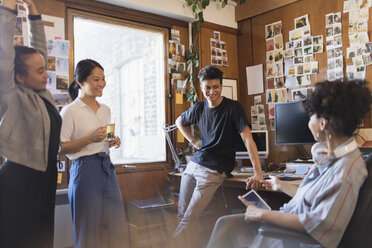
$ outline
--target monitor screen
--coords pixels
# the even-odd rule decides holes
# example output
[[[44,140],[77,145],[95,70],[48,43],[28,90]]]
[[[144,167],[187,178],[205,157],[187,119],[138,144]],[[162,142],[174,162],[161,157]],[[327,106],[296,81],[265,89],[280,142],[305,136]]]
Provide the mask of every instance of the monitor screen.
[[[252,130],[251,132],[257,147],[259,156],[262,158],[267,158],[269,151],[268,134],[267,130]],[[247,158],[248,154],[247,150],[240,135],[238,135],[237,138],[236,147],[235,152],[236,150],[236,157],[240,157]]]
[[[308,127],[308,123],[310,118],[308,114],[304,109],[302,105],[302,101],[292,101],[294,102],[280,103],[275,104],[275,145],[286,145],[307,144],[311,144],[315,143],[312,133]]]

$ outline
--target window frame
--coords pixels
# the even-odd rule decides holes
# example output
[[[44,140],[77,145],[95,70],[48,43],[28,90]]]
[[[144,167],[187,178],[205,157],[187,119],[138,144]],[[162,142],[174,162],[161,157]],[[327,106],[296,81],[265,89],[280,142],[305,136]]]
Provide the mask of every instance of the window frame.
[[[158,31],[158,32],[163,34],[164,46],[164,85],[165,93],[164,91],[165,123],[171,123],[174,115],[172,112],[172,98],[168,97],[171,93],[170,77],[168,71],[168,54],[169,28],[163,27],[127,20],[123,14],[122,18],[118,17],[117,15],[109,16],[104,12],[102,14],[71,8],[67,8],[67,38],[70,42],[69,67],[70,79],[74,77],[74,25],[73,21],[75,17],[90,20],[112,24],[133,27],[144,30]],[[144,171],[162,169],[170,169],[172,165],[171,154],[167,143],[165,140],[166,148],[166,160],[161,162],[141,163],[115,164],[116,172],[121,172]],[[126,166],[131,165],[133,166]]]

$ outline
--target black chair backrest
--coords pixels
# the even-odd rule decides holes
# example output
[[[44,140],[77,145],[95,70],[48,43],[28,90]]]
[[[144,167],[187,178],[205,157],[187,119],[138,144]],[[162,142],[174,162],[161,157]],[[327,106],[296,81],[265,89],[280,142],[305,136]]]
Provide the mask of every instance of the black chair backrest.
[[[359,192],[356,208],[355,209],[350,222],[347,228],[339,245],[339,248],[350,247],[356,248],[361,247],[370,247],[372,243],[372,153],[367,157],[366,161],[368,173],[368,177],[362,186]]]

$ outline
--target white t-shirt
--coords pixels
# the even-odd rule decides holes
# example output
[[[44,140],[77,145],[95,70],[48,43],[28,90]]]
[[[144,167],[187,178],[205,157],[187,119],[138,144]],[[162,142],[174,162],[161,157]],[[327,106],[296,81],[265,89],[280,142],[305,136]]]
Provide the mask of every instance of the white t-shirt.
[[[61,142],[71,141],[79,139],[88,135],[95,131],[98,128],[110,123],[111,117],[111,112],[109,107],[103,104],[99,103],[100,106],[96,113],[78,97],[73,102],[64,107],[61,112],[62,119],[61,138]],[[92,143],[84,147],[79,151],[75,153],[66,154],[69,159],[73,160],[83,156],[90,155],[101,152],[105,152],[109,155],[109,150],[108,143],[104,141],[97,143]]]

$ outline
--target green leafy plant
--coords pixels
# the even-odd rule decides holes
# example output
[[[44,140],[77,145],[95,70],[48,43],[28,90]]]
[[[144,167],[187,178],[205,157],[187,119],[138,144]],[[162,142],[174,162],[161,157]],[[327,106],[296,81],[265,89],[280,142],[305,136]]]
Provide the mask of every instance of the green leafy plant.
[[[194,68],[199,67],[199,48],[197,44],[198,35],[201,27],[201,23],[204,22],[203,11],[210,5],[210,0],[185,0],[187,5],[187,6],[191,7],[194,17],[197,21],[194,27],[194,38],[192,44],[190,45],[190,49],[185,51],[186,63],[187,63],[186,74],[186,78],[183,83],[183,86],[186,90],[186,95],[187,101],[192,103],[198,100],[197,91],[196,93],[195,85],[197,78],[194,72]],[[224,8],[227,4],[229,0],[213,0],[214,2],[218,1],[221,3],[221,7]],[[246,0],[239,0],[239,4],[242,4],[246,2]],[[189,87],[186,86],[189,84]]]

